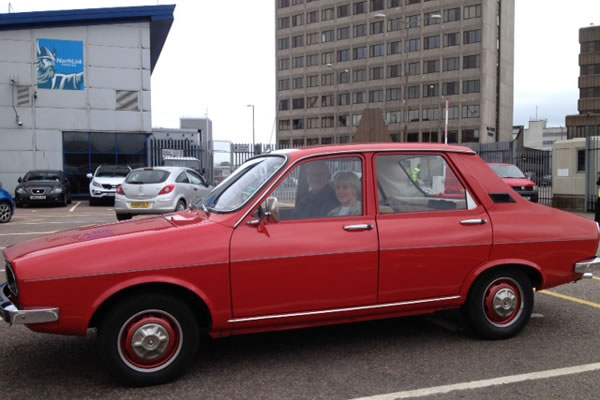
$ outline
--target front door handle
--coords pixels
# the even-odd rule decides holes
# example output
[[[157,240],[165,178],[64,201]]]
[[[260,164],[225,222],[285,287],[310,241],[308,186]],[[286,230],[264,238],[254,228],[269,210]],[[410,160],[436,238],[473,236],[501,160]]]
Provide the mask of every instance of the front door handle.
[[[360,224],[356,225],[352,225],[344,226],[344,230],[349,231],[358,231],[371,230],[373,229],[373,225],[369,224]]]
[[[488,220],[484,219],[466,219],[468,220],[464,220],[460,221],[460,224],[463,225],[477,225],[486,224]]]

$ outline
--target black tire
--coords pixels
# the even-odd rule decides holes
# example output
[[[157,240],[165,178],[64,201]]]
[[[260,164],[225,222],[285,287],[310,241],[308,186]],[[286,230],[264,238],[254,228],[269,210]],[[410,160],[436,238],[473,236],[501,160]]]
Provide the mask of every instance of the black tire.
[[[72,202],[72,193],[69,193],[68,196],[68,204],[71,204]]]
[[[68,197],[66,193],[65,194],[64,193],[60,202],[60,206],[62,207],[66,207],[68,203]]]
[[[99,326],[97,340],[99,354],[107,369],[121,383],[132,386],[146,386],[166,383],[180,377],[194,361],[199,345],[200,331],[198,322],[190,306],[179,298],[159,293],[148,293],[124,298],[109,310]],[[144,331],[144,340],[140,341],[142,330]]]
[[[180,199],[177,203],[177,204],[174,211],[177,212],[184,211],[186,208],[186,204],[184,200],[182,199]]]
[[[132,218],[132,215],[130,214],[126,214],[118,213],[117,212],[116,217],[118,221],[128,220]]]
[[[463,315],[465,320],[478,335],[484,338],[492,340],[510,338],[520,332],[528,322],[534,305],[534,296],[531,282],[525,273],[515,268],[503,268],[491,271],[483,275],[476,280],[469,293],[466,303],[463,307]]]
[[[0,223],[5,223],[9,222],[12,217],[13,213],[12,207],[10,203],[6,201],[0,201]]]

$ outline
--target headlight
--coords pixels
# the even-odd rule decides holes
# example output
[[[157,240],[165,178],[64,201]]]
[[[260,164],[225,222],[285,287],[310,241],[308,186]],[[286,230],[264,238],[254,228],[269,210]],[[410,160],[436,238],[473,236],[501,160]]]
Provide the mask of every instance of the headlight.
[[[94,180],[93,182],[92,180],[92,184],[93,186],[101,188],[102,186],[102,185]]]
[[[538,187],[534,185],[532,188],[532,190],[536,190],[537,188]]]
[[[57,187],[53,188],[50,192],[51,194],[55,194],[60,193],[63,191],[62,187]]]
[[[24,194],[26,193],[25,189],[21,187],[18,187],[16,190],[17,193]]]
[[[8,285],[8,287],[11,293],[16,297],[18,297],[19,293],[18,287],[17,284],[16,276],[10,263],[6,262],[6,277]]]

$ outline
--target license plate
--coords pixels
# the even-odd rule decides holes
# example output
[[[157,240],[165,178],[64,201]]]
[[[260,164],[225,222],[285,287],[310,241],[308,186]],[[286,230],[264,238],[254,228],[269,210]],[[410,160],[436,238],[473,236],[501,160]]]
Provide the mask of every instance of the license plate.
[[[111,193],[113,192],[105,194],[110,197],[115,196],[115,193]]]
[[[529,196],[525,196],[523,197],[527,200],[531,200],[531,197]]]
[[[151,203],[147,202],[134,202],[132,203],[131,204],[131,208],[149,208],[151,207]]]
[[[46,196],[44,195],[34,195],[30,196],[30,199],[33,200],[41,200],[46,199]]]

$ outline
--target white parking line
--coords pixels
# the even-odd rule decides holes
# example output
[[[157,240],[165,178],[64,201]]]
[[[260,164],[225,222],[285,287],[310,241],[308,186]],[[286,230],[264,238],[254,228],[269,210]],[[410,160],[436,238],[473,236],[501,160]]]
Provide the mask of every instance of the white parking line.
[[[448,393],[454,391],[475,389],[534,380],[544,379],[587,372],[600,370],[600,363],[593,363],[576,366],[522,374],[483,380],[460,383],[406,391],[357,398],[352,400],[391,400],[421,397]]]
[[[69,212],[73,212],[80,204],[82,202],[78,202],[74,205],[73,205],[69,211]]]

